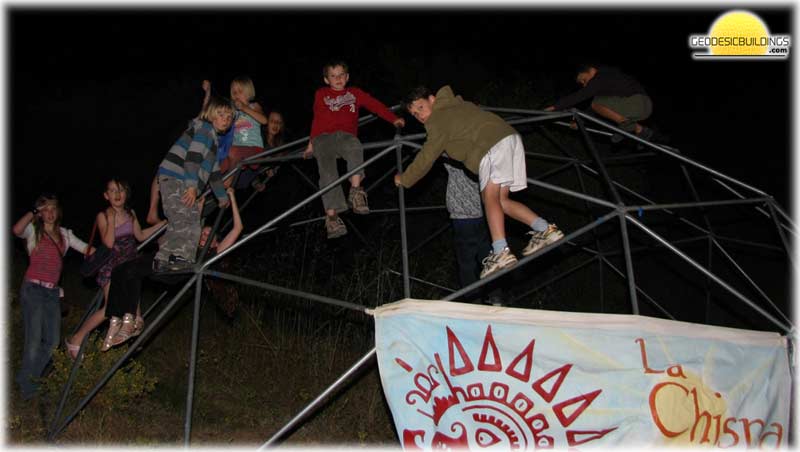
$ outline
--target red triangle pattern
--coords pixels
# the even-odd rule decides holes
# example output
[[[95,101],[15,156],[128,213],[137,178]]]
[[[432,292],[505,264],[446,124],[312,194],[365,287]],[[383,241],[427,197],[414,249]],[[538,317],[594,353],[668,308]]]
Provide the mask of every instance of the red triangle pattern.
[[[608,433],[617,429],[617,427],[608,429],[595,431],[581,431],[567,430],[566,434],[568,443],[570,447],[581,445],[586,443],[592,441],[602,438]],[[582,437],[579,440],[579,435]]]
[[[502,370],[502,365],[500,356],[492,334],[491,326],[490,324],[487,328],[479,360],[478,369],[482,371],[498,371]],[[487,364],[486,359],[489,348],[491,348],[492,354],[492,360],[493,364]]]
[[[506,370],[507,374],[524,382],[528,381],[530,377],[533,360],[533,351],[535,342],[534,338],[526,347],[510,364]],[[523,372],[521,373],[516,370],[517,364],[524,358],[525,360],[525,367]]]
[[[555,414],[562,426],[567,427],[579,417],[581,413],[585,410],[602,391],[601,389],[572,398],[552,406]],[[582,404],[577,408],[574,411],[571,415],[565,417],[564,409],[569,406],[576,404],[577,403]]]
[[[548,373],[533,383],[532,388],[548,403],[553,400],[565,378],[572,366],[572,364],[567,364]],[[548,380],[557,375],[557,379],[549,391],[544,389],[544,385]]]
[[[457,376],[470,372],[474,370],[474,366],[457,337],[449,327],[446,327],[448,344],[449,360],[450,376]],[[456,367],[455,363],[454,348],[457,349],[459,356],[464,364],[460,367]]]

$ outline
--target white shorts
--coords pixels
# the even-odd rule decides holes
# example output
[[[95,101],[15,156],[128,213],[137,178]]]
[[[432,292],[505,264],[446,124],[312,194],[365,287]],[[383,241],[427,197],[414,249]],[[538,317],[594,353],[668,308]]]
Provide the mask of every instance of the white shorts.
[[[480,190],[483,191],[489,180],[502,187],[508,187],[511,192],[522,190],[527,187],[524,148],[520,134],[513,134],[504,138],[494,145],[481,160],[479,166],[479,174]]]

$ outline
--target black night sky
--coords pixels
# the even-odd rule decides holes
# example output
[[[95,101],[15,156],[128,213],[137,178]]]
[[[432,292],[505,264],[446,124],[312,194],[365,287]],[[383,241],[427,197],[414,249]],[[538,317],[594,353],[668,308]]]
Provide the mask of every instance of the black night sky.
[[[530,80],[543,99],[540,105],[516,105],[535,109],[574,89],[574,64],[585,61],[616,65],[639,79],[654,100],[654,113],[649,121],[671,136],[673,145],[699,161],[772,194],[788,209],[790,188],[791,61],[692,61],[688,35],[705,33],[716,17],[727,10],[721,7],[682,9],[536,9],[532,7],[511,9],[324,9],[312,7],[296,10],[272,8],[229,9],[207,6],[198,9],[8,8],[9,176],[11,218],[16,219],[43,190],[58,193],[65,207],[65,225],[80,230],[90,228],[92,215],[103,206],[103,182],[114,173],[129,179],[134,187],[133,207],[144,216],[148,185],[162,157],[201,103],[200,81],[211,78],[215,92],[227,95],[231,77],[245,73],[254,79],[258,99],[264,107],[284,110],[291,140],[309,134],[313,93],[321,84],[321,65],[335,55],[351,63],[351,85],[363,87],[391,106],[411,88],[424,83],[435,89],[447,83],[468,100],[490,83],[509,93],[520,80]],[[772,33],[792,33],[791,8],[773,9],[750,8],[764,20]],[[377,130],[392,134],[389,125]]]

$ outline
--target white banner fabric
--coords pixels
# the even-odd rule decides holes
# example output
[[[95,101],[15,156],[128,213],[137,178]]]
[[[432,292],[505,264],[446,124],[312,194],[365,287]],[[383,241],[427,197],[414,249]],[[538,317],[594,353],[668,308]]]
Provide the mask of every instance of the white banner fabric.
[[[546,448],[661,446],[774,449],[787,446],[791,385],[786,339],[777,334],[688,323],[633,315],[574,313],[495,307],[426,300],[404,300],[375,309],[376,345],[381,381],[404,449],[467,448],[471,449],[526,450]]]

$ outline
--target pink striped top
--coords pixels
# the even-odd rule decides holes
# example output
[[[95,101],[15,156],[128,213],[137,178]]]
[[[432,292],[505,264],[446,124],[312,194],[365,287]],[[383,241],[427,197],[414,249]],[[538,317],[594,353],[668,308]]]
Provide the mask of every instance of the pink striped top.
[[[25,274],[25,279],[36,279],[50,283],[57,284],[59,279],[62,268],[62,259],[59,257],[67,252],[68,246],[84,254],[88,245],[74,235],[72,231],[61,227],[60,232],[62,239],[62,248],[58,249],[54,243],[44,235],[40,243],[36,243],[36,234],[33,226],[30,222],[25,228],[20,237],[26,239],[26,245],[30,258],[30,263]]]

